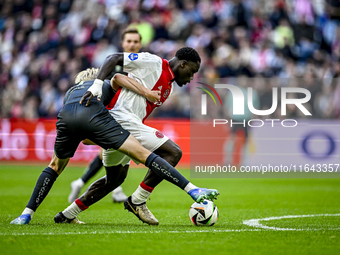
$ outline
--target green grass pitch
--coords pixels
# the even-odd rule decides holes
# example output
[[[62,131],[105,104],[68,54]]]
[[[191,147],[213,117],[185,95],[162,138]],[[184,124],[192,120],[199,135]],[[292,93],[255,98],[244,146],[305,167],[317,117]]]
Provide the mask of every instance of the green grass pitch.
[[[26,226],[9,225],[9,222],[21,213],[28,201],[36,181],[44,166],[12,166],[1,164],[0,169],[0,254],[83,254],[215,254],[340,254],[340,217],[333,214],[340,214],[340,179],[189,179],[198,186],[216,188],[221,194],[216,202],[220,215],[218,222],[213,227],[197,227],[192,225],[188,216],[189,207],[194,202],[182,190],[166,182],[161,183],[152,194],[148,206],[160,222],[160,226],[150,226],[143,224],[134,216],[123,209],[123,205],[112,203],[110,194],[78,217],[87,225],[58,225],[53,222],[54,215],[68,206],[67,197],[70,190],[70,182],[80,176],[85,168],[81,167],[68,167],[55,183],[49,194],[35,214],[30,224]],[[123,186],[124,190],[128,195],[134,191],[146,173],[146,169],[131,169]],[[246,220],[267,218],[270,217],[280,217],[258,222],[263,227],[253,227],[243,224]],[[280,218],[288,215],[314,215],[314,217]],[[181,170],[188,179],[190,175],[188,170]],[[103,169],[97,177],[105,175]],[[330,214],[322,216],[318,214]]]

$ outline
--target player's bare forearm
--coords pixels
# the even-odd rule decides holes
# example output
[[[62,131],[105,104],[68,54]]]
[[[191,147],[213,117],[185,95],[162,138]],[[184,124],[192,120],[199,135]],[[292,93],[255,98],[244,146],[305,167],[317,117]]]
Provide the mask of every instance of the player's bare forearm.
[[[124,54],[122,53],[115,53],[111,55],[107,56],[104,62],[100,68],[99,73],[98,71],[97,79],[104,80],[110,73],[115,67],[117,65],[123,66],[124,58]]]
[[[140,95],[144,97],[149,101],[155,103],[153,102],[157,102],[160,98],[160,91],[152,91],[148,89],[133,79],[124,75],[118,74],[117,74],[112,78],[111,83],[111,85],[113,89],[118,90],[117,86],[123,87],[130,90],[135,92]]]
[[[142,96],[146,97],[148,95],[148,91],[150,91],[145,87],[143,86],[135,80],[129,77],[125,76],[121,74],[117,74],[112,78],[111,82],[111,86],[116,90],[120,87],[123,87],[127,89],[131,90]]]

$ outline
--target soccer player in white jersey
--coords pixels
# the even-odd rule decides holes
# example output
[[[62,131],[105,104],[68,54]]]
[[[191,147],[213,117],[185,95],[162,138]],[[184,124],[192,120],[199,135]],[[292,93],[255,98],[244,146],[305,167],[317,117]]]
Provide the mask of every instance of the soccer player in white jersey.
[[[175,57],[168,61],[150,53],[116,53],[107,57],[98,74],[97,79],[94,84],[84,95],[83,99],[91,100],[93,96],[101,97],[102,79],[117,65],[123,66],[124,71],[128,72],[128,76],[134,79],[147,88],[161,91],[161,99],[155,103],[150,103],[142,97],[123,88],[118,90],[111,102],[107,107],[110,113],[122,127],[128,130],[143,146],[168,161],[172,166],[176,166],[182,155],[180,147],[159,131],[142,123],[149,116],[154,109],[162,105],[172,92],[174,85],[182,86],[188,83],[192,80],[195,73],[199,71],[201,60],[199,54],[193,49],[189,47],[184,47],[177,51]],[[139,219],[146,223],[153,225],[159,225],[158,221],[148,209],[146,205],[146,201],[155,187],[164,179],[162,177],[154,173],[149,169],[148,173],[135,192],[124,203],[125,208],[136,215]],[[115,150],[103,150],[103,161],[105,168],[114,171],[123,170],[127,172],[129,166],[130,158]],[[80,198],[84,204],[91,204],[91,198],[86,194],[93,191],[103,193],[103,184],[99,180],[94,183],[89,188]],[[74,202],[61,213],[76,217],[80,210]]]

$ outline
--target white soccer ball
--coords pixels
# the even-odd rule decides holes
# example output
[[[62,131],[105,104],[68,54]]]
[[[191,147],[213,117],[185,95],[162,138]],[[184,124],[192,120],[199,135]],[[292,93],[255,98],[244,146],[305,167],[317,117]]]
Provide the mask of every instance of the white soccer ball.
[[[217,222],[219,214],[217,206],[211,201],[207,200],[202,201],[204,202],[198,203],[196,202],[191,205],[189,212],[189,216],[193,224],[197,226],[203,225],[207,226],[211,226],[213,225]]]

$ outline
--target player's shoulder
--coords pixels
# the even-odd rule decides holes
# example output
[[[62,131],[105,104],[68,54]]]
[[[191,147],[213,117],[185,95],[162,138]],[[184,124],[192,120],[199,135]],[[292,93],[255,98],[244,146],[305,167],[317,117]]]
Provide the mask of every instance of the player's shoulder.
[[[137,54],[140,56],[146,58],[160,58],[160,57],[156,55],[149,52],[141,52]]]
[[[162,62],[162,58],[154,54],[152,54],[148,52],[143,52],[139,53],[130,53],[128,54],[128,58],[132,61],[138,60],[143,61],[159,62],[160,63]]]
[[[93,85],[93,84],[95,80],[96,79],[92,79],[92,80],[81,81],[73,86],[77,86],[82,85],[85,86],[89,86]],[[103,84],[109,84],[110,86],[110,81],[109,79],[105,79],[103,82]]]

